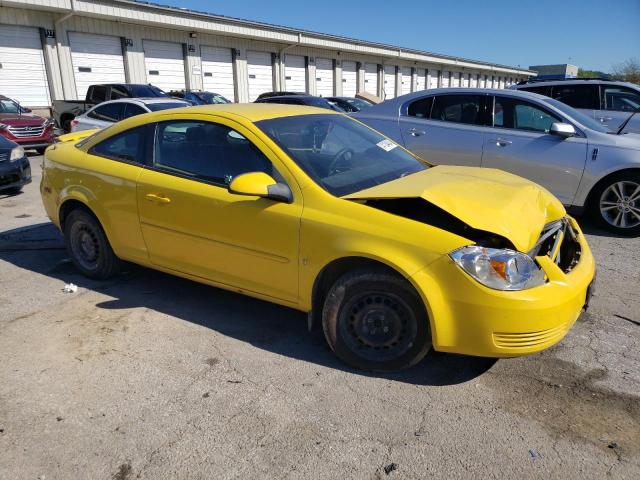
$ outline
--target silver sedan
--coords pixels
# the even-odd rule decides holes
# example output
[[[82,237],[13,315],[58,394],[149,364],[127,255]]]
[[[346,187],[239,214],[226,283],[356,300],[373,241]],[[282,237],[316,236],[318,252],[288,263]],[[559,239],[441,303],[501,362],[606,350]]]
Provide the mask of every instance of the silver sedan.
[[[532,180],[548,189],[573,211],[587,211],[604,227],[613,232],[625,235],[640,235],[640,134],[616,134],[593,119],[558,101],[536,94],[512,90],[454,88],[421,91],[388,100],[352,116],[390,137],[417,155],[434,164],[478,166],[502,169]]]

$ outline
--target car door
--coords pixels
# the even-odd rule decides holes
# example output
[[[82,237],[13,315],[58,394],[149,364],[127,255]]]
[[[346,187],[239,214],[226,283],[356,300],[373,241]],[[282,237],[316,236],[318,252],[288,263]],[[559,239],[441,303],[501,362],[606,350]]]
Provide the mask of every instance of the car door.
[[[81,116],[76,119],[78,123],[74,127],[74,131],[87,130],[87,129],[104,128],[122,119],[124,104],[120,102],[116,102],[114,103],[107,103],[97,106],[86,114]]]
[[[496,168],[516,174],[533,181],[548,189],[566,205],[571,205],[581,179],[585,166],[588,142],[580,132],[574,137],[564,138],[548,133],[552,123],[566,121],[558,115],[548,110],[544,106],[514,97],[502,96],[495,96],[493,112],[493,128],[486,134],[481,167]]]
[[[231,121],[216,117],[191,115],[188,121],[177,116],[156,125],[152,165],[141,174],[138,183],[138,199],[140,222],[151,262],[160,267],[206,279],[244,291],[253,292],[294,304],[298,297],[298,241],[302,204],[302,195],[295,181],[282,166],[277,156],[246,128]],[[253,171],[262,171],[286,183],[292,189],[294,200],[290,204],[262,198],[242,196],[229,193],[226,187],[234,176]]]
[[[552,98],[568,105],[582,112],[588,116],[595,119],[600,107],[600,100],[599,85],[594,83],[578,84],[566,83],[568,84],[552,85]]]
[[[485,95],[468,93],[427,96],[414,100],[400,111],[399,125],[405,147],[422,158],[434,164],[473,166],[480,166],[485,132]]]
[[[640,110],[640,90],[635,90],[628,87],[612,84],[602,84],[601,88],[602,96],[601,100],[602,110],[599,111],[596,118],[609,128],[615,131],[620,128],[621,124],[635,111]],[[636,113],[624,129],[625,132],[634,133],[640,133],[640,113]]]

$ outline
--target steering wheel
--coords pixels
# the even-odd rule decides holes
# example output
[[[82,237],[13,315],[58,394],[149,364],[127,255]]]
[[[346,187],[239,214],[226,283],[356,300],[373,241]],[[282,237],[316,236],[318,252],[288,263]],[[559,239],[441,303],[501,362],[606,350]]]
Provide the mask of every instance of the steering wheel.
[[[351,166],[350,162],[355,152],[350,148],[343,148],[335,154],[329,165],[328,170],[328,176],[330,176],[341,173],[347,168]]]

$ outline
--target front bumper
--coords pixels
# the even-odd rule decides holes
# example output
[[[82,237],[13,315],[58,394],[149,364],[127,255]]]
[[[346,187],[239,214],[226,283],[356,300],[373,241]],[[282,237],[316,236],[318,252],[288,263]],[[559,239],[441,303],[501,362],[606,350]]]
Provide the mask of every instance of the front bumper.
[[[25,155],[23,158],[13,162],[7,160],[0,162],[0,191],[7,189],[21,187],[31,182],[31,170],[28,158]]]
[[[479,356],[498,357],[512,357],[541,351],[559,342],[570,329],[587,303],[589,290],[595,275],[595,260],[576,222],[571,218],[571,224],[578,233],[577,238],[581,248],[580,262],[566,275],[553,262],[542,262],[541,266],[547,275],[549,281],[541,286],[522,291],[497,291],[483,286],[464,272],[447,255],[411,277],[423,298],[429,314],[434,350]]]
[[[54,137],[52,128],[47,128],[42,135],[33,137],[17,137],[13,135],[7,130],[3,130],[1,134],[6,138],[18,144],[24,148],[27,149],[45,148],[54,143]]]

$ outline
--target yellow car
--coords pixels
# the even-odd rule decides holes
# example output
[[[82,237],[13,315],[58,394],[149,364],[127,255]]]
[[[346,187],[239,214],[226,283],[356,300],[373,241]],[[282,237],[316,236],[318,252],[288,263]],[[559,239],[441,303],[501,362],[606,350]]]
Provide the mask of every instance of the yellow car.
[[[561,340],[585,306],[595,270],[593,257],[578,225],[550,193],[525,179],[497,170],[447,166],[432,167],[377,132],[344,115],[310,107],[264,104],[191,107],[136,116],[82,138],[64,138],[46,151],[41,191],[47,214],[63,233],[73,262],[87,276],[104,279],[117,271],[121,259],[308,312],[310,328],[322,326],[331,349],[348,364],[368,370],[394,370],[414,365],[429,349],[498,358],[539,352]]]

